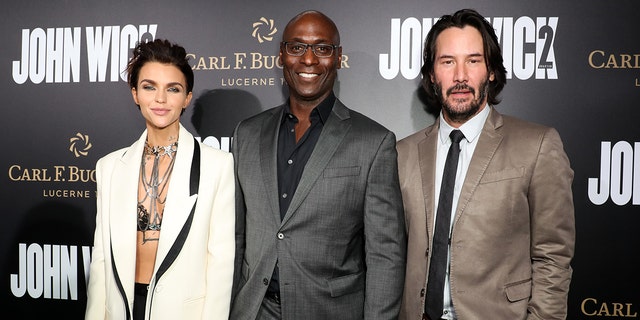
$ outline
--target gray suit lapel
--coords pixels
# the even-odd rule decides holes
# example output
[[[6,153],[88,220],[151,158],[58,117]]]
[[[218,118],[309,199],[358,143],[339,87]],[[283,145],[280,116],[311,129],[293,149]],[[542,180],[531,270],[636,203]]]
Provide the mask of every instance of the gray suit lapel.
[[[265,189],[269,193],[268,197],[272,213],[278,224],[281,220],[279,207],[278,194],[277,165],[277,146],[279,129],[284,108],[282,106],[274,110],[271,116],[264,123],[261,129],[260,142],[260,159],[262,178],[265,185]]]
[[[349,111],[337,98],[331,113],[324,126],[322,132],[310,157],[307,163],[293,198],[287,211],[282,221],[283,226],[288,221],[304,200],[323,171],[333,156],[335,152],[349,130],[351,126]]]
[[[491,112],[483,128],[469,166],[459,199],[455,221],[458,221],[462,212],[463,212],[476,189],[479,183],[503,138],[503,135],[498,130],[502,125],[502,116],[496,110],[492,108]]]

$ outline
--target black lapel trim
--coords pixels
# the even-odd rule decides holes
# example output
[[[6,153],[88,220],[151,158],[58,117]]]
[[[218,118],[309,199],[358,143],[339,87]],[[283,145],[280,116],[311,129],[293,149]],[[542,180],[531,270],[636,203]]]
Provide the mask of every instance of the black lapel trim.
[[[182,228],[175,241],[157,271],[155,284],[157,283],[162,276],[167,270],[171,264],[175,261],[183,246],[189,233],[193,218],[197,202],[197,199],[193,206],[189,216]],[[198,191],[200,175],[200,148],[198,142],[194,138],[194,152],[191,166],[190,181],[190,195],[195,195]]]
[[[126,320],[130,320],[131,318],[131,314],[129,308],[128,299],[127,301],[126,293],[123,287],[116,268],[115,261],[113,258],[113,252],[112,245],[110,242],[110,253],[112,258],[111,260],[111,264],[115,279],[117,287],[120,293],[124,303],[126,312]]]

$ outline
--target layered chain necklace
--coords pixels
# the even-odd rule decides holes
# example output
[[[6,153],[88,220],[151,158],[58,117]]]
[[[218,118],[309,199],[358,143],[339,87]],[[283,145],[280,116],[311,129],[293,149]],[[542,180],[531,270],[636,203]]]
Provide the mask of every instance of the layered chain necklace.
[[[143,244],[149,241],[159,241],[159,236],[148,236],[146,232],[160,231],[161,227],[166,195],[165,190],[168,184],[175,161],[175,154],[177,151],[177,141],[167,146],[150,146],[146,141],[141,163],[141,183],[144,190],[144,195],[139,197],[137,208],[137,230],[143,232]],[[160,162],[164,156],[170,157],[170,161],[165,171],[161,175],[159,167]],[[153,163],[150,176],[147,178],[146,167],[147,161],[153,158]],[[143,204],[148,201],[149,205],[148,211]]]

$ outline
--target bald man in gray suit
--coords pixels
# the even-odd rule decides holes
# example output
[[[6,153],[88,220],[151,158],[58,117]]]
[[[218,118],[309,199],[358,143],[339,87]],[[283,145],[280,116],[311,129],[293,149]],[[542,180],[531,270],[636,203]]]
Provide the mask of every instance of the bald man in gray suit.
[[[237,244],[236,269],[231,319],[245,320],[264,319],[386,319],[396,319],[399,313],[405,269],[406,239],[401,195],[399,185],[394,134],[379,124],[359,113],[349,109],[334,96],[333,87],[342,56],[339,33],[334,23],[325,14],[309,10],[294,17],[285,28],[279,54],[290,95],[286,103],[241,122],[235,130],[233,145],[237,174]]]

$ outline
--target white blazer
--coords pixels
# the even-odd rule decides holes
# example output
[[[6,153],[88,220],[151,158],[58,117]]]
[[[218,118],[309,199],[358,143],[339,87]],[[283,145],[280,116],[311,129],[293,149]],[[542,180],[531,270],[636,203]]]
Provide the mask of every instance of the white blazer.
[[[200,144],[201,153],[200,180],[198,194],[190,195],[190,175],[195,139],[181,124],[175,163],[168,191],[154,272],[149,288],[146,304],[146,319],[160,320],[217,319],[227,319],[229,312],[235,250],[235,220],[233,163],[232,154]],[[88,298],[85,319],[127,319],[133,308],[135,274],[137,218],[136,212],[140,164],[147,131],[130,147],[115,151],[98,160],[96,167],[97,189],[97,207],[96,226],[88,288]],[[158,275],[158,269],[166,257],[189,216],[195,203],[196,207],[186,240],[176,258],[162,275]]]

